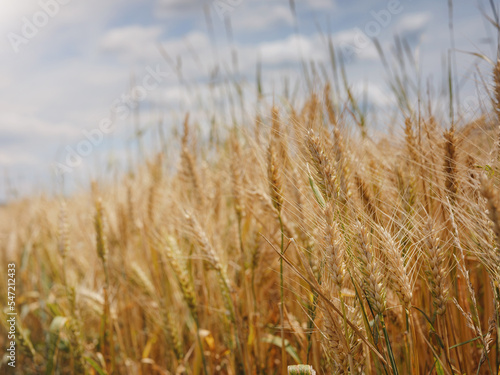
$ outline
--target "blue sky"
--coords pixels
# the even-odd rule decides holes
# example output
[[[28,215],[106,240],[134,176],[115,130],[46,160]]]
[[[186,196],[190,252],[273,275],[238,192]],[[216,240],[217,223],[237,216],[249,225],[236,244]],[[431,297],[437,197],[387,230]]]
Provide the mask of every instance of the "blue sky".
[[[394,104],[376,49],[362,39],[369,33],[379,39],[385,50],[390,51],[395,35],[402,35],[408,40],[417,57],[424,82],[429,78],[438,89],[443,78],[442,59],[450,48],[447,0],[408,1],[326,0],[294,1],[298,22],[298,35],[289,0],[105,0],[26,0],[3,3],[0,18],[0,164],[11,185],[22,194],[55,189],[54,163],[64,163],[69,147],[74,150],[84,137],[83,130],[90,132],[111,115],[112,110],[130,90],[132,75],[137,85],[155,69],[165,73],[145,94],[140,110],[141,128],[149,139],[154,140],[153,127],[161,118],[165,126],[179,125],[186,110],[191,110],[192,120],[203,124],[208,111],[200,102],[200,98],[219,106],[224,100],[224,89],[210,91],[206,84],[217,65],[219,82],[231,75],[242,82],[249,94],[246,116],[252,116],[251,100],[255,91],[255,72],[258,59],[262,62],[264,89],[267,98],[281,95],[285,76],[293,85],[301,83],[300,59],[328,67],[328,51],[324,35],[330,36],[339,49],[351,47],[357,52],[347,65],[347,72],[354,91],[360,94],[365,90],[369,102],[384,109]],[[460,93],[463,98],[474,95],[475,77],[469,74],[476,67],[488,75],[488,65],[461,51],[478,52],[493,57],[496,34],[482,15],[482,8],[490,14],[488,1],[453,1],[457,64],[456,77],[464,83]],[[98,173],[104,173],[104,166],[112,154],[116,163],[123,162],[133,132],[132,115],[119,118],[115,128],[82,159],[82,163],[64,176],[76,188]],[[159,43],[179,70],[175,72],[158,50]],[[0,185],[0,201],[8,195],[6,179],[2,177]],[[233,34],[232,41],[227,40],[225,17],[229,18]],[[231,50],[237,51],[238,67],[236,72],[231,62]]]

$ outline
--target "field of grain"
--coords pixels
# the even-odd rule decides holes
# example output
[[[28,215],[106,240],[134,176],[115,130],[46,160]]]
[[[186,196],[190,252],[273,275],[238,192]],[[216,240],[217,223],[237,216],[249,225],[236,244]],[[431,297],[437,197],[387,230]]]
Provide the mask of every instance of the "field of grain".
[[[0,208],[0,270],[7,270],[10,263],[16,264],[17,374],[287,374],[287,366],[308,364],[303,373],[336,374],[498,374],[500,369],[499,321],[500,287],[500,62],[485,75],[485,84],[491,87],[492,110],[467,122],[457,115],[448,122],[425,106],[401,106],[391,125],[396,131],[373,134],[346,82],[344,96],[329,82],[318,80],[300,105],[277,97],[274,103],[261,102],[250,122],[219,125],[217,137],[203,138],[198,125],[186,112],[181,134],[171,136],[165,150],[159,150],[116,183],[94,181],[90,190],[63,197],[40,196],[18,200]],[[0,312],[0,343],[7,348],[8,308]],[[0,283],[0,294],[7,299],[7,283]],[[0,371],[7,371],[6,351]]]

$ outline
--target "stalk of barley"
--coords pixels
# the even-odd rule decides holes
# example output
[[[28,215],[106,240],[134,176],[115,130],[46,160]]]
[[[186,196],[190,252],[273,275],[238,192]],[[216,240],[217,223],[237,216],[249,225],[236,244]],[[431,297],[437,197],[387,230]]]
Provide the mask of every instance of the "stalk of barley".
[[[68,288],[68,296],[71,312],[71,318],[68,324],[69,336],[69,340],[71,348],[73,352],[72,354],[74,358],[74,372],[80,374],[85,373],[84,349],[83,347],[81,333],[81,323],[76,311],[76,294],[74,288]]]
[[[282,157],[282,138],[283,134],[282,133],[281,124],[280,120],[279,113],[277,106],[273,105],[271,109],[271,132],[270,136],[271,142],[275,144],[277,148],[277,151],[280,157]]]
[[[404,307],[408,310],[411,304],[412,296],[412,290],[407,262],[401,252],[400,246],[396,242],[388,231],[384,227],[379,227],[383,242],[383,246],[387,260],[387,270],[393,290],[395,291]]]
[[[325,208],[324,217],[325,215],[325,233],[324,237],[325,243],[325,253],[329,273],[332,284],[333,290],[336,294],[340,293],[342,288],[345,275],[344,262],[344,250],[340,231],[337,224],[334,220],[334,204],[330,201]]]
[[[362,280],[362,287],[366,297],[374,313],[378,315],[382,316],[385,310],[385,289],[383,281],[383,274],[379,262],[375,257],[373,251],[372,244],[370,243],[367,231],[364,225],[358,222],[357,226],[358,246],[356,246],[356,255],[358,262],[359,279]]]
[[[158,154],[155,161],[149,165],[151,180],[148,197],[148,204],[147,208],[148,218],[151,223],[154,223],[154,209],[157,204],[158,189],[162,176],[162,154]]]
[[[155,287],[146,273],[138,263],[133,260],[130,264],[131,272],[132,270],[132,275],[130,275],[131,280],[133,280],[140,287],[141,287],[143,292],[147,295],[151,297],[155,296],[156,292]]]
[[[425,252],[427,260],[426,265],[426,270],[430,291],[433,298],[433,303],[435,307],[437,315],[443,315],[445,312],[448,299],[449,291],[447,283],[447,275],[448,261],[446,252],[443,246],[439,242],[439,238],[435,236],[434,228],[431,222],[428,222],[427,227],[427,231],[429,234],[426,238],[426,252]]]
[[[494,105],[494,110],[497,116],[497,120],[500,121],[500,59],[497,59],[497,60],[493,69],[494,94],[494,99],[493,97]]]
[[[330,96],[331,88],[330,84],[328,81],[324,88],[323,95],[324,101],[327,111],[328,119],[331,125],[333,125],[337,124],[337,117],[335,113],[333,103]]]
[[[375,223],[379,222],[375,204],[374,199],[367,184],[363,180],[358,173],[355,173],[354,178],[355,183],[357,187],[358,192],[364,208],[366,212],[372,219]]]
[[[163,250],[179,284],[184,299],[193,317],[196,319],[198,318],[197,303],[195,291],[187,272],[186,266],[180,262],[180,253],[177,242],[173,236],[165,236],[165,246],[163,246]]]
[[[233,154],[230,163],[231,181],[232,193],[233,193],[235,212],[240,223],[244,212],[244,203],[242,193],[243,189],[242,184],[242,178],[241,155],[241,150],[239,142],[234,135],[231,142]]]
[[[163,325],[166,336],[167,342],[174,352],[175,356],[178,361],[182,361],[184,354],[183,356],[182,344],[178,330],[178,323],[175,318],[171,310],[165,306],[162,306],[162,310],[164,321]]]
[[[470,279],[469,270],[467,270],[466,265],[465,252],[461,244],[458,231],[458,228],[454,218],[454,213],[448,201],[450,212],[450,217],[454,240],[456,248],[459,250],[459,257],[455,257],[458,268],[464,278],[469,294],[472,311],[474,315],[474,320],[470,313],[464,311],[456,299],[453,301],[466,319],[467,324],[473,331],[473,332],[479,339],[482,344],[482,355],[481,360],[482,362],[486,360],[490,347],[490,343],[486,335],[483,335],[479,310],[476,295],[472,283]],[[492,373],[491,365],[488,361],[489,366]]]
[[[62,261],[62,276],[64,285],[67,287],[67,283],[66,258],[70,248],[69,229],[67,213],[67,209],[66,202],[62,201],[59,215],[58,240],[58,245],[59,251]]]
[[[337,184],[335,170],[333,161],[332,161],[324,148],[323,144],[318,136],[312,130],[308,130],[305,139],[305,143],[309,153],[312,164],[315,169],[315,180],[321,191],[326,202],[327,201],[336,198],[338,194]]]
[[[281,238],[281,245],[280,247],[282,256],[284,252],[284,229],[282,217],[283,193],[283,185],[281,172],[275,151],[273,139],[271,138],[268,149],[268,175],[270,194],[274,207],[277,212],[280,224]],[[280,313],[281,335],[281,342],[282,372],[286,372],[286,357],[284,331],[284,289],[283,266],[283,258],[280,256]]]
[[[408,116],[405,120],[405,135],[406,147],[411,161],[418,165],[420,164],[418,153],[416,137],[414,133],[413,126],[413,122]]]
[[[340,297],[340,302],[343,313],[346,314],[346,306],[342,298],[341,293],[344,280],[344,252],[337,223],[334,220],[335,203],[329,200],[324,210],[325,225],[324,236],[324,255],[326,262],[326,271],[328,284],[324,283],[332,289],[328,293],[333,297]],[[340,374],[347,374],[352,362],[351,349],[346,339],[348,328],[342,325],[342,318],[328,311],[328,306],[325,306],[326,311],[325,320],[325,331],[327,338],[327,345],[334,361],[334,370]]]
[[[200,336],[200,319],[197,304],[197,300],[195,291],[187,270],[185,263],[181,261],[180,250],[177,241],[173,236],[168,235],[159,239],[164,253],[174,273],[181,290],[182,295],[187,306],[196,324],[196,336],[201,355],[204,374],[207,375],[207,370],[206,359],[204,354],[203,345]],[[164,311],[165,327],[167,338],[171,343],[177,358],[182,360],[182,351],[181,338],[176,338],[175,319],[164,305]]]
[[[361,313],[356,305],[351,305],[345,302],[341,295],[340,298],[341,309],[344,316],[335,314],[330,310],[328,305],[324,305],[325,317],[324,315],[325,327],[324,334],[326,338],[326,344],[328,348],[328,355],[333,359],[332,370],[337,374],[361,374],[364,366],[364,358],[363,347],[361,341],[353,329],[345,323],[346,319],[358,325],[361,315]],[[357,328],[362,331],[359,327]]]
[[[254,138],[257,143],[260,143],[260,137],[261,133],[262,121],[261,117],[258,113],[255,118],[254,127]]]
[[[106,220],[104,215],[104,211],[102,203],[102,199],[100,197],[95,200],[95,209],[94,224],[96,236],[96,244],[97,254],[103,265],[106,276],[106,283],[108,286],[109,282],[107,267],[108,251],[108,247],[106,233]]]
[[[64,265],[66,258],[68,252],[70,247],[69,230],[68,220],[67,213],[67,206],[65,201],[62,201],[61,204],[59,216],[59,229],[58,227],[59,235],[59,252],[63,260],[63,265]]]
[[[74,369],[75,373],[85,373],[85,365],[83,356],[84,352],[81,338],[80,323],[76,313],[76,298],[75,291],[73,287],[68,286],[66,278],[67,271],[66,268],[66,258],[70,249],[69,228],[67,212],[67,203],[63,200],[60,207],[58,232],[59,242],[59,250],[62,260],[62,267],[63,279],[70,308],[70,319],[68,323],[69,339],[70,346],[72,351],[72,355],[74,359]]]
[[[344,205],[351,195],[350,187],[348,162],[347,155],[345,148],[345,141],[339,126],[336,122],[333,128],[333,152],[334,152],[337,169],[339,184],[340,196]]]
[[[308,102],[304,108],[305,108],[307,116],[306,128],[308,129],[312,129],[314,128],[316,124],[316,120],[318,119],[318,109],[320,106],[320,102],[317,95],[313,93],[310,98]]]
[[[308,246],[307,226],[306,217],[306,211],[303,188],[303,184],[301,182],[301,177],[299,172],[297,169],[293,169],[293,187],[292,191],[294,195],[294,205],[296,208],[296,222],[297,220],[295,231],[296,232],[298,241],[304,246]]]
[[[222,264],[217,254],[208,239],[206,234],[194,216],[186,213],[186,218],[192,232],[197,243],[206,257],[211,267],[215,269],[219,285],[225,308],[229,315],[229,321],[235,325],[235,338],[237,349],[235,354],[236,366],[244,373],[244,367],[245,365],[243,361],[244,355],[242,347],[240,323],[237,318],[235,306],[231,294],[233,290],[231,282],[228,277],[226,269]]]
[[[249,195],[259,201],[264,211],[273,216],[274,219],[276,219],[277,213],[271,197],[267,194],[266,194],[261,191],[250,191]],[[294,231],[292,227],[292,223],[288,220],[287,216],[284,216],[281,212],[280,218],[283,225],[284,234],[290,238],[294,237]]]
[[[455,134],[455,128],[453,125],[450,129],[444,132],[444,140],[443,146],[445,153],[444,169],[445,175],[445,187],[448,194],[452,202],[454,201],[457,193],[457,155],[456,146],[457,142]]]
[[[481,180],[481,194],[486,200],[487,209],[488,215],[493,227],[493,231],[495,235],[495,241],[497,246],[490,246],[486,256],[487,260],[486,264],[487,268],[494,279],[494,282],[497,287],[500,285],[500,208],[497,190],[493,187],[492,182],[483,176]]]
[[[374,332],[378,332],[379,323],[385,339],[387,353],[389,358],[392,369],[395,375],[399,373],[397,367],[395,357],[392,348],[391,342],[385,321],[384,315],[386,310],[386,292],[384,283],[384,279],[379,259],[375,256],[372,245],[365,226],[358,221],[357,226],[358,242],[355,252],[357,259],[358,276],[362,283],[362,288],[367,301],[373,314],[375,319]]]
[[[286,168],[290,162],[288,152],[288,143],[286,138],[288,134],[283,130],[287,130],[282,127],[282,123],[277,106],[273,105],[271,112],[272,125],[271,130],[271,143],[273,143],[278,157],[281,163],[282,168]]]
[[[185,115],[183,123],[183,135],[182,133],[181,143],[182,147],[187,147],[189,139],[190,130],[189,125],[189,119],[190,115],[188,111]]]
[[[134,200],[131,181],[128,181],[126,186],[127,194],[127,205],[126,212],[128,217],[128,221],[130,224],[130,234],[134,233],[136,229],[136,219],[134,207]]]
[[[413,207],[417,200],[416,188],[416,184],[415,179],[413,175],[406,177],[398,165],[395,169],[395,180],[397,187],[399,197],[403,206],[405,212],[409,214],[413,211]]]
[[[195,166],[196,164],[195,158],[186,146],[183,146],[181,152],[181,167],[182,177],[185,182],[191,185],[192,193],[197,197],[201,197],[201,185],[199,177]],[[201,202],[202,197],[199,201]]]
[[[180,167],[180,176],[183,182],[189,185],[191,189],[189,197],[192,199],[196,196],[196,201],[202,208],[204,205],[204,194],[202,194],[202,186],[196,165],[196,158],[190,150],[188,144],[190,132],[189,123],[189,113],[187,113],[183,125],[184,130],[181,142]]]
[[[326,342],[328,349],[328,353],[333,360],[333,370],[338,374],[348,374],[349,370],[349,365],[350,349],[344,332],[343,331],[341,321],[343,318],[334,314],[326,307],[325,320],[325,328]]]
[[[225,268],[222,264],[217,254],[210,243],[204,231],[194,216],[190,214],[186,214],[186,218],[196,241],[206,258],[208,263],[213,267],[217,274],[224,303],[226,308],[230,315],[230,319],[234,322],[234,309],[232,300],[230,295],[231,289],[231,284],[227,275],[227,272]]]
[[[472,155],[467,155],[466,162],[465,162],[467,170],[467,182],[466,186],[469,193],[474,202],[477,202],[480,192],[479,186],[480,182],[479,174],[476,170],[478,163]]]
[[[481,180],[481,192],[482,196],[486,199],[488,211],[488,215],[493,225],[493,230],[495,234],[498,246],[500,246],[500,207],[499,203],[498,194],[494,188],[490,180],[483,176]]]
[[[283,204],[283,187],[282,176],[280,172],[280,168],[278,164],[278,160],[274,144],[275,143],[271,142],[268,149],[268,175],[270,194],[271,199],[274,207],[279,214],[281,213],[281,209]]]
[[[96,247],[98,256],[102,263],[105,275],[105,286],[103,287],[104,301],[104,308],[102,322],[102,330],[101,337],[103,346],[102,351],[103,355],[107,362],[110,362],[110,369],[112,373],[115,369],[115,361],[113,333],[113,327],[110,315],[110,307],[108,290],[110,283],[108,265],[108,246],[106,233],[107,227],[101,198],[99,196],[95,202],[95,209],[94,224],[96,235]]]

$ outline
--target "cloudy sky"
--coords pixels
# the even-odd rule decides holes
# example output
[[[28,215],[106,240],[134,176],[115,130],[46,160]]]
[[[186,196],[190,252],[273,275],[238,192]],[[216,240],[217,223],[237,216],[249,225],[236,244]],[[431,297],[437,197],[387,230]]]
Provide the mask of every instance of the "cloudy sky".
[[[221,84],[227,76],[255,91],[256,62],[261,61],[265,97],[270,98],[281,95],[286,80],[292,91],[303,77],[299,62],[304,61],[326,67],[325,71],[331,77],[327,40],[331,38],[339,50],[348,54],[347,71],[353,90],[366,95],[368,102],[381,107],[390,106],[393,101],[377,51],[368,39],[375,36],[388,52],[396,35],[403,36],[415,54],[424,83],[431,82],[438,88],[443,78],[443,60],[450,48],[447,0],[398,1],[352,0],[172,0],[22,0],[4,0],[0,14],[0,105],[0,202],[12,195],[15,189],[19,194],[56,189],[55,166],[70,167],[64,178],[77,185],[91,177],[89,170],[104,172],[111,154],[116,162],[123,161],[134,139],[134,115],[130,108],[140,102],[139,120],[141,135],[148,143],[156,137],[158,124],[180,124],[184,111],[191,110],[195,121],[203,122],[203,111],[195,111],[206,97],[215,104],[228,92]],[[487,73],[488,66],[463,51],[494,55],[495,34],[483,14],[491,14],[488,1],[454,0],[453,5],[456,51],[456,81],[460,83],[462,99],[472,95],[477,78],[473,74],[476,65]],[[89,138],[95,143],[82,143]]]

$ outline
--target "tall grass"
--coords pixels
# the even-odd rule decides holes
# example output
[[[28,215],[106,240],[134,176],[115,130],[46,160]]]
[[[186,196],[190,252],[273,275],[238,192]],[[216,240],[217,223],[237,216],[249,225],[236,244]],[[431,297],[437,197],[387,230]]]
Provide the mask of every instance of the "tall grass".
[[[499,65],[494,66],[491,114],[466,123],[440,124],[438,113],[408,114],[408,105],[395,120],[396,134],[374,136],[350,89],[345,100],[331,98],[340,94],[339,83],[319,82],[303,104],[259,105],[260,114],[242,124],[233,124],[212,141],[195,140],[196,125],[186,114],[183,135],[174,141],[179,147],[179,162],[173,165],[161,151],[116,184],[94,184],[92,192],[68,197],[62,204],[57,199],[35,197],[12,203],[0,210],[3,240],[0,268],[17,261],[18,355],[18,373],[131,374],[281,374],[294,373],[374,374],[496,374],[500,369],[499,320],[500,292],[500,227],[498,121]],[[2,319],[0,342],[5,343],[7,319]],[[6,295],[6,282],[0,288]]]

